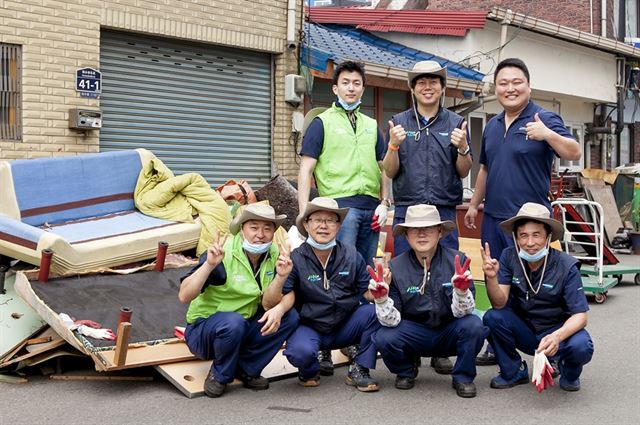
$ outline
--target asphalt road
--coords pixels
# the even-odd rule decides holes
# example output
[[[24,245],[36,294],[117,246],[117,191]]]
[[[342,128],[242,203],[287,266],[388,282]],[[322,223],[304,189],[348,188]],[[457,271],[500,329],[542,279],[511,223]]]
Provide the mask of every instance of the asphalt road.
[[[248,423],[271,424],[408,424],[419,423],[469,425],[474,424],[640,424],[640,286],[633,285],[633,275],[626,275],[622,283],[611,290],[605,304],[597,305],[591,296],[588,330],[594,339],[595,353],[592,362],[585,367],[582,377],[582,390],[576,393],[565,392],[556,386],[538,395],[532,385],[524,385],[508,390],[489,389],[489,381],[497,372],[496,366],[478,368],[478,396],[473,399],[459,399],[451,387],[450,377],[435,374],[424,360],[415,388],[409,391],[395,390],[393,377],[379,359],[378,368],[373,373],[382,386],[380,392],[364,394],[344,384],[345,368],[338,368],[334,377],[324,377],[318,388],[302,388],[292,379],[273,382],[269,391],[255,392],[239,387],[233,387],[220,399],[201,398],[188,399],[167,381],[157,374],[152,382],[121,382],[53,381],[41,376],[30,376],[27,384],[0,384],[0,424],[145,424],[150,423],[185,424],[243,424]]]

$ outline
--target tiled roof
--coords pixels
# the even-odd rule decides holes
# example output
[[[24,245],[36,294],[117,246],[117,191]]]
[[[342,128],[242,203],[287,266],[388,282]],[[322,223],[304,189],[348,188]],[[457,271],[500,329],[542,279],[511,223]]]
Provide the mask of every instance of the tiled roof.
[[[302,45],[301,60],[304,65],[320,71],[326,71],[328,61],[332,60],[338,63],[348,60],[354,60],[408,70],[417,62],[425,60],[434,60],[447,67],[447,74],[452,77],[477,81],[482,81],[484,74],[469,68],[460,65],[441,57],[380,38],[362,30],[356,29],[350,26],[332,25],[319,25],[306,22],[304,27],[305,33],[305,38]]]
[[[312,7],[307,9],[309,21],[314,23],[331,24],[346,24],[353,25],[360,29],[382,32],[400,32],[435,35],[464,36],[469,29],[480,29],[484,28],[487,15],[487,11],[441,11],[419,10],[400,10],[326,7]]]

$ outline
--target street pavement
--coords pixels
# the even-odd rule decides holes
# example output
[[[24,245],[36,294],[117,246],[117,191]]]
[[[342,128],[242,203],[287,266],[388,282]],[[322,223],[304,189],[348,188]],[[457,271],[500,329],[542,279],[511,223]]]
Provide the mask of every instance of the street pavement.
[[[323,377],[318,388],[301,388],[295,378],[272,382],[269,391],[254,392],[238,386],[232,387],[219,399],[203,397],[188,399],[160,375],[155,375],[153,382],[55,381],[36,375],[29,376],[28,384],[0,384],[0,424],[187,424],[416,424],[420,423],[468,425],[475,424],[640,424],[640,287],[633,283],[633,275],[625,275],[622,283],[611,289],[605,303],[599,306],[589,295],[589,323],[587,328],[594,340],[595,352],[592,362],[585,367],[582,377],[582,389],[575,393],[564,392],[557,385],[539,395],[532,384],[523,385],[507,390],[489,389],[489,381],[497,372],[497,366],[479,367],[476,381],[478,396],[473,399],[458,398],[451,386],[450,377],[435,374],[425,358],[414,389],[405,392],[394,388],[394,377],[379,360],[377,369],[371,373],[379,380],[381,390],[376,393],[361,393],[343,383],[347,367],[337,368],[334,377]],[[623,262],[640,266],[639,256],[627,256]],[[531,370],[531,357],[525,355]]]

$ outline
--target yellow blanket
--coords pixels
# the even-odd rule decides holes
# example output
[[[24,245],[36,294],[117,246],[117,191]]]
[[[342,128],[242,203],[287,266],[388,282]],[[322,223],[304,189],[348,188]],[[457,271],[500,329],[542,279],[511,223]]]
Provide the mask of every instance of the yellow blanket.
[[[141,171],[134,192],[134,199],[136,207],[144,214],[158,218],[175,221],[192,223],[195,215],[199,215],[202,228],[196,252],[197,256],[206,251],[208,247],[219,235],[228,233],[231,219],[227,204],[219,194],[211,188],[207,181],[198,173],[189,173],[176,177],[159,159],[155,158],[148,162]]]

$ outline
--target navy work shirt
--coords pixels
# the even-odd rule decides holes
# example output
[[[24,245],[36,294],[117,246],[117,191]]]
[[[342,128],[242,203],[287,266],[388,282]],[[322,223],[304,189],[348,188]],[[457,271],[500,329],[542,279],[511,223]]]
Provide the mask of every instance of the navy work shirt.
[[[413,250],[407,251],[391,260],[390,265],[392,280],[388,296],[393,300],[395,308],[400,312],[402,320],[408,320],[425,325],[431,328],[437,328],[445,325],[455,320],[451,307],[453,289],[451,280],[455,272],[455,255],[459,255],[462,264],[466,259],[465,253],[438,245],[429,269],[429,277],[422,296],[419,291],[423,278],[423,266],[416,256]],[[472,281],[470,288],[475,297],[475,289]]]
[[[504,112],[491,119],[484,129],[480,159],[480,163],[487,167],[487,176],[484,207],[484,213],[503,220],[515,216],[521,206],[529,201],[547,206],[550,210],[550,203],[548,197],[553,159],[556,153],[546,141],[529,140],[526,136],[526,124],[534,121],[535,113],[539,113],[539,117],[548,128],[565,137],[573,138],[572,134],[568,131],[561,117],[542,108],[531,101],[517,119],[505,131],[505,116]]]
[[[323,148],[324,142],[324,128],[322,120],[316,117],[310,124],[305,133],[300,153],[301,156],[307,156],[315,159],[319,158]],[[379,205],[380,200],[368,195],[356,195],[348,197],[336,198],[335,200],[341,208],[375,209]],[[376,146],[376,161],[382,161],[385,155],[386,147],[382,133],[378,130]]]
[[[585,312],[589,310],[579,271],[579,261],[567,254],[554,249],[549,250],[545,273],[537,296],[527,283],[522,267],[518,259],[516,247],[508,247],[503,250],[500,260],[500,268],[497,276],[499,284],[511,286],[509,299],[511,308],[537,335],[548,329],[561,327],[571,315]],[[537,290],[542,271],[542,266],[532,273],[527,262],[523,260],[533,288]]]
[[[283,287],[283,294],[295,291],[295,306],[300,315],[300,323],[310,327],[321,333],[326,334],[333,332],[358,308],[362,295],[367,291],[370,278],[363,258],[353,247],[336,240],[337,244],[333,249],[327,264],[327,277],[330,282],[329,289],[324,289],[323,269],[311,246],[306,242],[292,252],[291,257],[293,264],[293,268]]]

